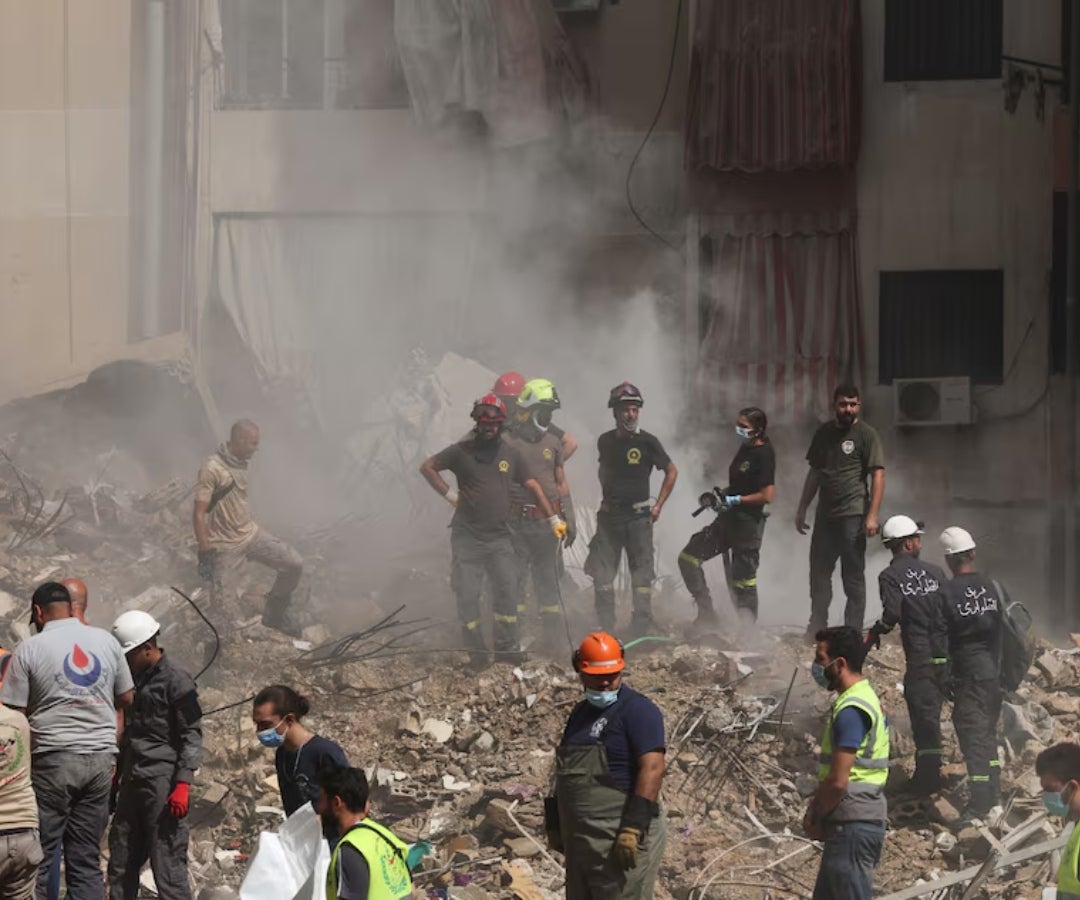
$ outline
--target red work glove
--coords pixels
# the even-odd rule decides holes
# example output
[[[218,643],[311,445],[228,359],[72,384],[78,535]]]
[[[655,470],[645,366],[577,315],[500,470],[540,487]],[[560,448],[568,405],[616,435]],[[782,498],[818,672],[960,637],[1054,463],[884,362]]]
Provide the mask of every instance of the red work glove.
[[[186,816],[189,810],[189,784],[182,782],[177,782],[167,800],[168,805],[171,815],[177,818],[182,818]]]

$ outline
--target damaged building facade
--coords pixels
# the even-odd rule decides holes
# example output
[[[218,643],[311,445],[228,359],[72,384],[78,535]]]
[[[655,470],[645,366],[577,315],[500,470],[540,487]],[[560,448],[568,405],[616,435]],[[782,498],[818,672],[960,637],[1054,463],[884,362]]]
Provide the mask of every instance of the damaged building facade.
[[[1064,484],[1061,326],[1064,260],[1064,131],[1055,72],[1063,53],[1060,3],[995,0],[963,4],[965,20],[939,3],[890,0],[673,0],[664,3],[513,0],[439,5],[401,0],[198,0],[97,0],[93,5],[44,0],[0,9],[0,120],[6,164],[0,168],[0,398],[8,400],[71,385],[102,364],[126,358],[183,363],[216,423],[242,412],[360,448],[389,391],[450,350],[495,368],[554,373],[575,417],[602,418],[605,386],[648,366],[650,339],[634,345],[599,387],[584,361],[588,334],[613,330],[642,291],[657,299],[654,326],[677,347],[667,423],[696,418],[699,432],[751,401],[767,408],[794,462],[810,425],[827,414],[831,383],[848,373],[864,386],[867,419],[884,432],[889,458],[888,511],[915,510],[934,527],[964,517],[978,533],[986,556],[1047,613],[1062,595],[1057,498]],[[903,407],[896,379],[966,378],[971,396],[953,425],[921,427],[935,412]],[[802,462],[780,473],[778,517],[796,500]]]

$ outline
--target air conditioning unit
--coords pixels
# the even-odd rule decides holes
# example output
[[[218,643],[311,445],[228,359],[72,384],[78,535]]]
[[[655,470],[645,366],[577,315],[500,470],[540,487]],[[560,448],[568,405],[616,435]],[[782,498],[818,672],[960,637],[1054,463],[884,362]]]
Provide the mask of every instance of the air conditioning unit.
[[[950,377],[910,379],[893,379],[894,399],[894,423],[899,426],[929,426],[971,424],[973,420],[971,397],[970,377]]]

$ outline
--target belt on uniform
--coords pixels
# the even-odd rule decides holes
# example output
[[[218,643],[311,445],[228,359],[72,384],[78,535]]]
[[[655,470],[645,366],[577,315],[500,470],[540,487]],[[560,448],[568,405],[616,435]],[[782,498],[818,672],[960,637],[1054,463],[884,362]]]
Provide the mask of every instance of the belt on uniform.
[[[512,512],[513,518],[537,521],[548,519],[536,504],[521,504],[515,506]],[[562,511],[560,501],[556,498],[551,504],[556,515],[560,515]]]
[[[598,511],[608,513],[639,514],[644,514],[649,512],[652,506],[652,499],[644,499],[646,500],[636,502],[622,501],[603,501]]]

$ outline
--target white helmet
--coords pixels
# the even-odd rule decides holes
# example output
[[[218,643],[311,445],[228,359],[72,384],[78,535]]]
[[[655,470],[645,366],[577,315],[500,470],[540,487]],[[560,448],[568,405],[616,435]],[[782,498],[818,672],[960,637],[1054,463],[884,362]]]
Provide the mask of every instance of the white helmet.
[[[881,531],[882,541],[886,543],[917,535],[921,535],[923,531],[919,524],[911,518],[905,515],[895,515],[886,520]]]
[[[125,653],[140,646],[148,641],[160,632],[160,625],[154,617],[147,613],[139,610],[131,610],[121,614],[115,621],[112,627],[112,633]]]
[[[958,526],[950,526],[944,530],[940,536],[940,541],[945,555],[948,556],[968,551],[975,549],[976,545],[970,533],[966,530]]]

